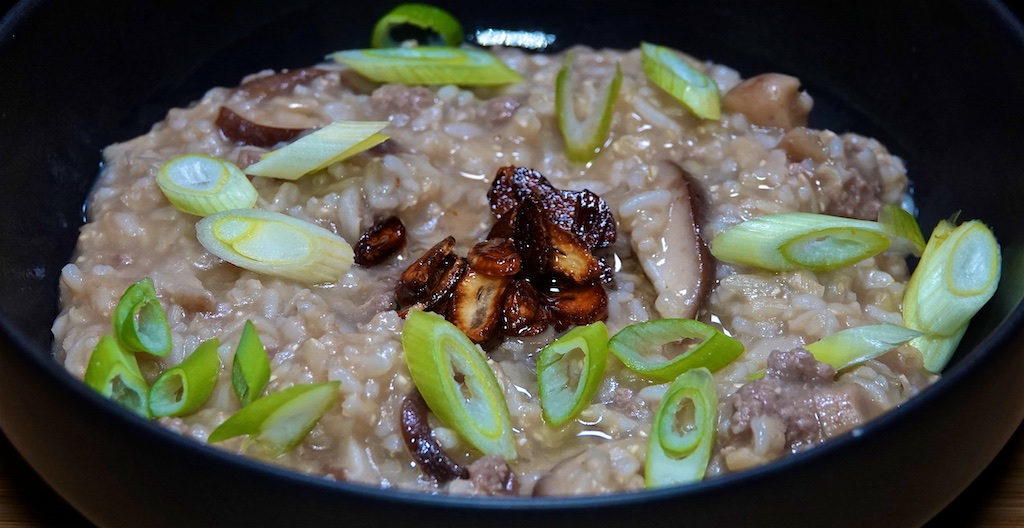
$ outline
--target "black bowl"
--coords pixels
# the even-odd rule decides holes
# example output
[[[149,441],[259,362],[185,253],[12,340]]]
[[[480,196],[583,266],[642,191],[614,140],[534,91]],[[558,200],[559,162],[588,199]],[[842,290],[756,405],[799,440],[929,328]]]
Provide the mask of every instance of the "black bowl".
[[[1021,228],[1024,155],[1024,34],[1020,22],[995,2],[768,2],[731,0],[654,2],[438,2],[459,15],[469,30],[486,27],[540,29],[557,35],[557,46],[580,42],[596,46],[635,47],[641,39],[672,46],[736,67],[745,75],[779,70],[799,76],[818,102],[811,124],[875,135],[908,162],[924,227],[955,211],[989,222],[1001,243],[1005,260],[1001,290],[975,320],[944,378],[920,396],[862,428],[808,452],[760,468],[681,488],[597,498],[500,500],[429,496],[323,481],[223,453],[149,424],[86,389],[52,359],[50,325],[57,312],[58,274],[74,248],[84,201],[97,173],[102,146],[143,133],[171,107],[187,104],[210,86],[235,84],[244,74],[264,68],[296,67],[316,62],[328,51],[365,45],[373,21],[389,7],[375,2],[237,0],[68,2],[24,0],[0,22],[0,308],[0,427],[37,472],[91,521],[110,526],[419,525],[757,525],[913,526],[923,523],[953,499],[989,463],[1024,417],[1024,307],[1024,232]]]

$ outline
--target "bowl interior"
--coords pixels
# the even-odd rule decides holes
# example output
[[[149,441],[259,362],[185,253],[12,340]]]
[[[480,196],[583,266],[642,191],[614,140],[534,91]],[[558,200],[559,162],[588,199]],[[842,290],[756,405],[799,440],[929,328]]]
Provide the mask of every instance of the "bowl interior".
[[[642,40],[668,45],[737,68],[744,76],[775,70],[798,76],[816,100],[811,125],[875,136],[907,162],[924,231],[959,210],[963,219],[980,218],[990,225],[1001,243],[1004,260],[1003,281],[995,297],[975,319],[949,369],[953,373],[989,356],[1021,325],[1024,290],[1024,244],[1019,201],[1024,194],[1024,151],[1019,144],[1024,81],[1024,39],[1020,28],[998,4],[944,1],[898,5],[872,0],[860,3],[723,1],[629,2],[610,0],[564,4],[525,0],[510,9],[485,2],[436,2],[457,14],[468,31],[489,27],[540,30],[556,35],[555,50],[579,43],[597,47],[633,48]],[[71,384],[71,380],[51,358],[51,324],[58,311],[58,280],[62,266],[70,260],[83,216],[83,205],[100,168],[102,147],[144,133],[172,107],[186,105],[214,85],[236,85],[243,75],[266,68],[292,68],[313,64],[333,50],[365,46],[374,21],[392,4],[304,0],[290,2],[217,0],[202,2],[110,0],[100,9],[90,3],[25,0],[0,23],[0,71],[16,73],[0,76],[0,179],[6,187],[0,197],[0,322],[8,352],[31,360],[54,383]]]

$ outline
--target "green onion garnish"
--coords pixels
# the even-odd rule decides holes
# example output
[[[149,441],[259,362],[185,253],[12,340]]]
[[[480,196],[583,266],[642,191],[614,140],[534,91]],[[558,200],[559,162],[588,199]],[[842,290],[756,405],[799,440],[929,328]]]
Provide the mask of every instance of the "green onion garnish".
[[[892,324],[877,324],[851,328],[835,333],[805,347],[818,361],[826,363],[839,370],[851,365],[872,359],[922,335],[920,332]]]
[[[906,252],[919,257],[924,250],[926,243],[918,223],[912,214],[898,206],[891,204],[886,204],[879,209],[878,222],[886,234],[892,239],[893,245],[907,246]]]
[[[697,116],[705,119],[718,120],[721,116],[719,91],[717,85],[713,80],[690,65],[673,49],[644,42],[641,45],[643,70],[652,81],[682,103],[687,108]]]
[[[212,432],[208,439],[208,443],[215,443],[239,436],[246,435],[275,452],[286,452],[300,443],[337,399],[340,381],[322,383],[297,385],[268,395],[243,408],[230,417]]]
[[[392,35],[393,31],[403,26],[412,26],[429,33],[429,38],[420,44],[434,45],[459,46],[463,40],[463,29],[459,22],[448,12],[440,8],[424,4],[410,3],[400,5],[382,17],[375,26],[371,38],[371,46],[375,48],[386,48],[395,47],[400,45]]]
[[[510,415],[501,387],[482,352],[468,337],[438,314],[412,309],[405,320],[402,338],[406,361],[415,385],[434,414],[447,426],[453,429],[468,443],[486,455],[501,455],[508,461],[516,458]]]
[[[702,479],[707,468],[714,439],[717,414],[717,395],[713,377],[708,369],[698,368],[682,374],[674,380],[667,390],[654,416],[645,461],[645,477],[647,488],[652,488],[696,482]]]
[[[366,121],[335,121],[279,149],[263,155],[262,159],[245,170],[245,174],[288,180],[295,180],[311,173],[324,169],[333,164],[378,145],[390,137],[379,132],[389,123]]]
[[[933,231],[917,267],[908,283],[904,299],[903,316],[906,325],[927,335],[910,342],[924,355],[924,365],[931,372],[940,372],[949,360],[970,320],[993,295],[998,285],[1001,273],[1001,257],[999,245],[989,228],[979,221],[969,221],[957,226],[948,221],[941,221]]]
[[[197,238],[206,249],[217,256],[237,266],[259,273],[288,278],[307,283],[317,283],[337,280],[345,274],[353,262],[353,250],[345,240],[331,232],[313,224],[279,213],[253,209],[220,212],[203,218],[196,226]]]
[[[341,51],[331,54],[329,58],[347,65],[362,75],[376,82],[415,85],[444,85],[451,84],[465,86],[502,85],[521,81],[522,77],[489,52],[476,49],[420,46],[413,48],[395,48]]]
[[[86,384],[104,396],[124,406],[140,415],[148,418],[148,399],[149,389],[133,354],[122,349],[114,337],[106,335],[98,342],[91,355],[84,378]]]
[[[551,425],[558,426],[579,414],[593,399],[602,381],[607,359],[608,331],[603,322],[599,321],[586,326],[577,326],[542,350],[537,360],[537,372],[541,407],[544,419]]]
[[[171,203],[177,208],[187,213],[202,216],[225,210],[250,208],[254,206],[258,198],[258,193],[246,176],[237,166],[232,163],[205,155],[188,154],[174,158],[163,165],[156,178],[158,186]]]
[[[615,105],[622,79],[621,69],[617,63],[615,73],[596,103],[589,116],[581,122],[576,115],[572,76],[573,51],[568,51],[556,79],[556,112],[560,128],[565,142],[567,156],[572,162],[585,163],[594,158],[603,145],[609,130]]]
[[[260,397],[270,378],[271,372],[268,355],[251,320],[247,320],[245,324],[234,356],[232,368],[232,383],[233,389],[240,403],[244,406],[248,405]]]
[[[723,367],[742,354],[744,348],[741,342],[699,321],[687,319],[667,318],[629,325],[611,338],[607,348],[626,366],[645,377],[661,381],[671,381],[687,370],[702,367],[715,371]],[[665,347],[670,344],[687,349],[673,357],[666,353]],[[701,339],[696,345],[686,348],[685,340]]]
[[[829,271],[850,265],[880,253],[889,247],[890,240],[883,226],[876,222],[809,213],[796,212],[765,215],[751,219],[727,229],[712,240],[710,250],[715,257],[722,261],[776,271],[804,268],[816,271]]]
[[[145,277],[126,289],[115,308],[112,318],[113,331],[121,346],[128,352],[144,352],[157,356],[165,356],[171,349],[172,343],[170,330],[166,315],[155,292],[154,283],[149,277]]]
[[[149,409],[152,416],[159,417],[187,415],[199,408],[211,396],[217,380],[221,365],[217,350],[220,341],[214,338],[200,344],[191,355],[178,365],[162,373],[156,380],[151,388],[149,400]]]

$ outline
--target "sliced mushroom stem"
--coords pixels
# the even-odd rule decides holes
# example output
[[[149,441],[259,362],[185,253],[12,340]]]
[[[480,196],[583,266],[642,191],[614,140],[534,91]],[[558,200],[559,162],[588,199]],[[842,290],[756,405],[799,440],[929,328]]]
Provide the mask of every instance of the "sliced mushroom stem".
[[[698,214],[700,197],[689,177],[679,166],[671,163],[657,164],[659,189],[639,193],[626,200],[619,211],[624,227],[631,231],[634,250],[646,275],[651,281],[658,296],[654,307],[662,317],[692,319],[696,317],[713,284],[714,278],[713,261],[699,232]]]

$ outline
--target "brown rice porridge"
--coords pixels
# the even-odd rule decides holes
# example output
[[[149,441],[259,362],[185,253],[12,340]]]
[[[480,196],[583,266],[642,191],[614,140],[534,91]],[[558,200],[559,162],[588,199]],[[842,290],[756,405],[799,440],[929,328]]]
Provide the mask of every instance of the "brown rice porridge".
[[[271,392],[299,383],[340,381],[340,397],[300,446],[270,461],[299,471],[378,486],[469,494],[496,493],[478,478],[439,485],[416,468],[403,442],[397,415],[402,399],[413,387],[403,356],[394,289],[398,275],[423,252],[448,235],[455,236],[461,254],[485,237],[493,222],[485,194],[499,166],[534,167],[560,189],[592,189],[607,201],[618,221],[618,239],[603,255],[615,267],[606,322],[611,334],[632,323],[662,316],[657,294],[641,263],[656,257],[654,246],[674,235],[667,215],[682,168],[691,175],[705,201],[701,234],[708,241],[727,228],[754,216],[789,211],[824,212],[873,219],[879,203],[903,203],[909,187],[903,163],[872,138],[790,126],[754,126],[744,114],[726,111],[719,122],[699,120],[648,80],[641,68],[640,53],[576,48],[577,97],[584,109],[620,62],[623,79],[606,148],[586,166],[567,162],[555,115],[554,82],[563,57],[506,50],[495,53],[526,79],[499,89],[426,88],[359,83],[344,65],[319,65],[330,72],[279,95],[258,98],[242,89],[214,88],[190,108],[174,109],[146,135],[106,148],[103,170],[88,207],[89,223],[82,228],[75,258],[61,274],[62,310],[53,327],[56,356],[74,376],[82,377],[97,341],[109,331],[111,314],[123,290],[142,277],[151,276],[170,320],[174,350],[165,358],[139,359],[147,379],[178,363],[202,341],[218,336],[222,363],[228,366],[244,322],[251,318],[271,356]],[[716,263],[716,283],[698,318],[743,341],[745,353],[715,375],[719,399],[717,439],[707,476],[744,469],[807,448],[849,430],[908,399],[935,380],[909,345],[834,375],[793,350],[846,328],[877,323],[901,324],[901,301],[909,273],[903,256],[883,254],[832,272],[770,272]],[[354,265],[340,281],[312,286],[242,270],[208,253],[195,238],[196,218],[171,206],[154,182],[161,164],[182,153],[204,153],[246,166],[266,150],[225,140],[213,122],[224,105],[255,121],[283,127],[315,127],[337,120],[388,120],[389,142],[294,182],[253,177],[260,196],[256,207],[311,221],[353,242],[382,216],[398,215],[408,229],[408,244],[399,256],[371,269]],[[612,357],[598,396],[580,416],[557,429],[543,422],[537,396],[535,355],[557,335],[550,327],[536,338],[507,338],[488,354],[510,408],[519,458],[511,463],[520,494],[613,492],[643,488],[644,445],[652,415],[666,386],[641,378]],[[214,394],[200,410],[186,417],[159,419],[161,425],[201,442],[240,406],[231,392],[231,369],[222,369]],[[435,422],[435,436],[455,459],[467,463],[479,457],[452,431]],[[742,81],[737,73],[723,65],[702,64],[724,94]],[[236,438],[216,445],[260,457]],[[758,387],[747,383],[750,376],[769,365],[769,376]],[[806,93],[798,103],[810,107]]]

